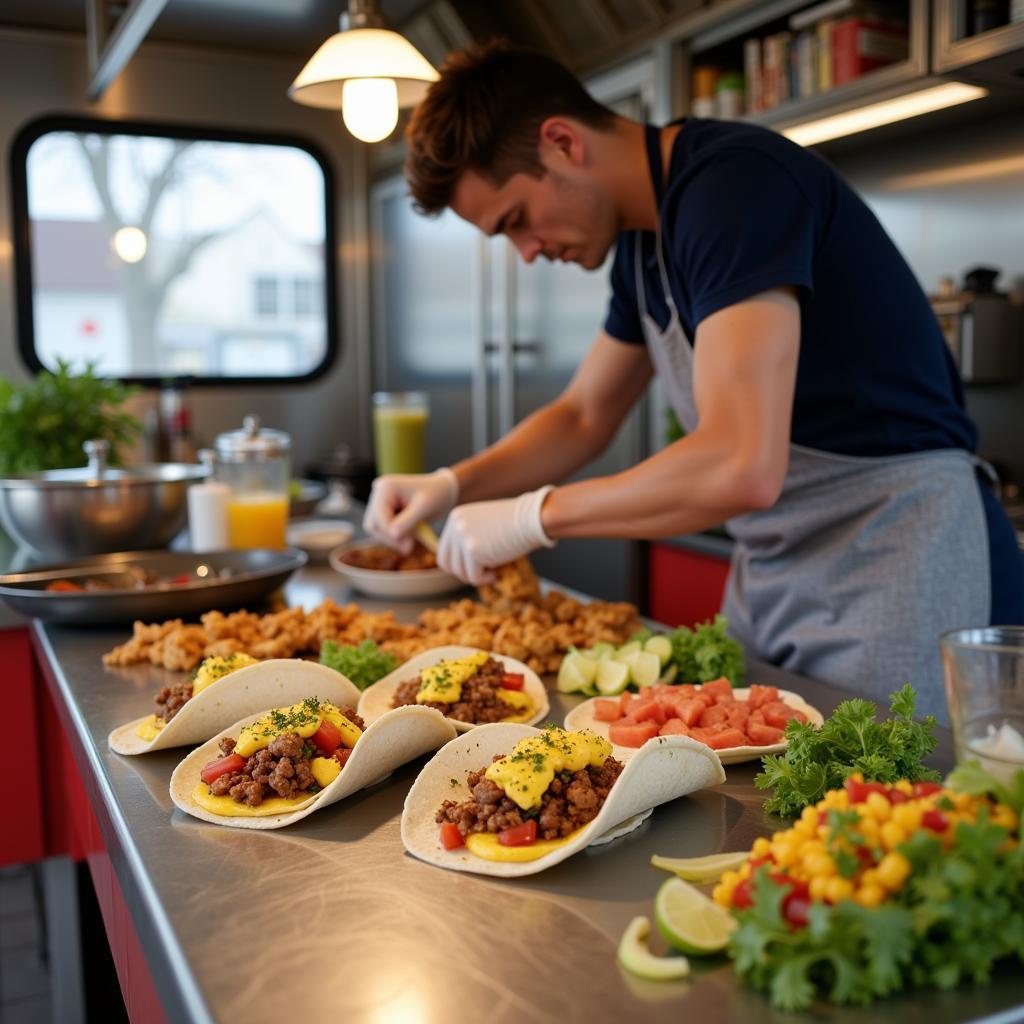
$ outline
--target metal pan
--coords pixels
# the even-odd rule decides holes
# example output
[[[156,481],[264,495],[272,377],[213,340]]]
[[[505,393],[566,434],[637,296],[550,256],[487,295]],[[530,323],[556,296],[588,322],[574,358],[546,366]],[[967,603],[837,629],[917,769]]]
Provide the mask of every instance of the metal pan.
[[[308,560],[305,553],[292,547],[282,550],[250,549],[202,553],[159,551],[104,554],[0,576],[0,599],[22,614],[64,624],[89,625],[129,622],[138,619],[152,622],[172,618],[194,618],[213,609],[224,611],[243,606],[256,606]],[[47,591],[47,585],[60,579],[84,584],[86,579],[105,582],[111,589],[76,591]],[[189,582],[167,582],[184,574],[190,577]],[[148,577],[153,577],[159,582],[144,584]]]

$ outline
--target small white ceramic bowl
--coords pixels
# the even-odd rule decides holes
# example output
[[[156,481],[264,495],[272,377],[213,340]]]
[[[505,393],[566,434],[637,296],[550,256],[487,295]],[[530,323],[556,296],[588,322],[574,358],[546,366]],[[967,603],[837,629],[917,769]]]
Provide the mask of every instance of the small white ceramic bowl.
[[[442,595],[461,589],[465,586],[459,579],[438,568],[406,571],[388,570],[371,570],[352,566],[342,561],[342,556],[348,551],[362,547],[376,546],[378,542],[366,540],[350,542],[332,550],[329,557],[330,564],[352,587],[372,596],[412,599]]]
[[[313,562],[326,563],[332,550],[344,544],[352,538],[354,531],[352,524],[339,520],[320,519],[294,522],[287,527],[287,542],[291,546],[304,550]]]

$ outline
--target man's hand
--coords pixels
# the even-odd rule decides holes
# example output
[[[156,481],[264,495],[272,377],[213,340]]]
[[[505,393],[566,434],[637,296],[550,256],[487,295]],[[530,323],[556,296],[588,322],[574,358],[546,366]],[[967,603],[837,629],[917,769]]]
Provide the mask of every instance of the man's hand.
[[[374,481],[362,527],[373,537],[398,548],[405,555],[413,549],[412,531],[422,521],[430,521],[445,516],[454,506],[459,496],[459,483],[453,471],[446,467],[429,474],[392,474],[379,477]]]
[[[441,537],[437,560],[441,568],[468,583],[478,585],[489,582],[494,578],[493,569],[541,547],[552,547],[555,543],[546,535],[541,522],[541,507],[553,487],[547,486],[536,491],[525,493],[515,498],[472,503],[456,507],[449,516]]]

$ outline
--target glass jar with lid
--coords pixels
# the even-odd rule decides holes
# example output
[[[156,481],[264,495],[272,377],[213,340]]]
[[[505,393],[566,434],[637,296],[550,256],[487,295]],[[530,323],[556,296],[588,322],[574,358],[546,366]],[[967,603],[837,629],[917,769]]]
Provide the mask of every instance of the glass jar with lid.
[[[227,512],[229,544],[234,548],[282,548],[286,546],[286,530],[289,511],[290,457],[290,436],[285,432],[261,427],[258,417],[251,415],[244,418],[242,429],[221,434],[216,438],[217,478],[227,484],[230,490]]]

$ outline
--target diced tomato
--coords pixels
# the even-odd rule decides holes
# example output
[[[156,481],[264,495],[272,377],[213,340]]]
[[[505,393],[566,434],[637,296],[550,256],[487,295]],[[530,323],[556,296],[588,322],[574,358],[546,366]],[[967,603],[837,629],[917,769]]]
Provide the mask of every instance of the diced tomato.
[[[445,850],[450,850],[455,849],[464,845],[464,839],[456,823],[446,822],[441,825],[440,836],[440,840],[442,845]]]
[[[724,707],[720,705],[713,705],[704,710],[701,715],[699,722],[700,727],[705,728],[710,728],[716,724],[725,723],[728,719],[728,710]]]
[[[705,683],[701,686],[700,692],[706,695],[711,695],[717,703],[727,699],[730,700],[734,699],[732,687],[727,678],[723,676],[713,681]]]
[[[760,708],[756,708],[751,713],[748,720],[748,723],[752,722],[761,725],[766,724],[764,718],[763,712]]]
[[[353,748],[340,747],[334,751],[333,756],[339,763],[343,768],[353,752]]]
[[[503,830],[498,833],[498,841],[500,845],[513,847],[530,845],[536,841],[537,835],[537,820],[531,817],[521,824]]]
[[[663,707],[657,701],[649,701],[633,709],[632,716],[638,723],[649,721],[655,721],[659,726],[665,723],[667,716]]]
[[[828,811],[820,811],[818,815],[817,824],[819,826],[828,824]]]
[[[648,700],[653,699],[654,695],[654,686],[641,686],[638,690],[638,699],[645,702]]]
[[[690,698],[692,698],[696,696],[698,692],[696,688],[693,684],[681,684],[674,687],[678,694]]]
[[[521,673],[504,673],[500,681],[500,687],[509,690],[523,690],[525,685],[525,674]]]
[[[764,864],[774,864],[774,857],[770,854],[764,856],[755,858],[750,858],[748,862],[752,873],[759,867]]]
[[[609,739],[613,744],[626,747],[640,747],[649,739],[657,735],[660,727],[656,721],[651,720],[641,723],[633,723],[627,724],[625,718],[616,723],[612,723],[609,728]]]
[[[940,791],[942,787],[940,783],[928,781],[922,781],[913,783],[913,797],[918,798],[930,796]]]
[[[784,734],[782,730],[765,724],[761,722],[756,722],[751,718],[746,721],[744,730],[752,745],[763,746],[779,743],[783,740]]]
[[[661,727],[658,734],[662,736],[681,735],[690,736],[690,728],[678,718],[669,718]]]
[[[312,742],[325,757],[330,757],[337,749],[341,745],[342,735],[340,730],[334,723],[324,718],[317,730],[311,737]]]
[[[622,715],[628,715],[632,704],[632,695],[628,692],[623,692],[619,698],[620,704],[620,708]]]
[[[889,799],[889,788],[882,783],[874,782],[861,782],[851,777],[846,780],[845,787],[850,802],[855,804],[864,802],[870,793],[875,792]]]
[[[889,788],[886,795],[893,805],[905,803],[909,801],[910,797],[905,793],[895,788]]]
[[[171,578],[168,582],[173,585],[189,584],[193,579],[191,575],[183,572]]]
[[[707,736],[703,741],[713,749],[722,749],[747,745],[749,740],[741,730],[733,728],[726,728],[718,732],[709,732]]]
[[[874,855],[869,847],[862,845],[854,846],[854,853],[860,862],[863,868],[869,868],[875,865]]]
[[[240,770],[245,767],[246,759],[240,755],[232,753],[216,759],[208,763],[201,771],[201,778],[203,782],[210,784],[223,775]]]
[[[597,721],[608,722],[613,722],[618,720],[622,717],[622,713],[619,701],[603,698],[597,698],[594,703],[594,716]]]
[[[766,704],[774,702],[779,700],[777,687],[759,685],[755,684],[750,687],[749,699],[750,710],[756,710]]]
[[[740,729],[744,729],[746,723],[749,718],[750,710],[745,702],[735,701],[731,703],[719,705],[727,710],[727,724]]]
[[[779,885],[788,887],[793,895],[804,897],[809,897],[809,882],[781,873],[771,873],[769,876],[772,881]]]
[[[752,881],[748,878],[740,881],[733,891],[732,898],[732,904],[734,908],[739,909],[750,908],[753,904]]]
[[[791,892],[783,901],[782,912],[784,919],[795,928],[801,928],[807,926],[809,919],[809,911],[811,902],[808,897]]]
[[[922,816],[922,826],[936,832],[943,832],[947,830],[949,826],[949,819],[940,811],[932,809],[924,812]]]

